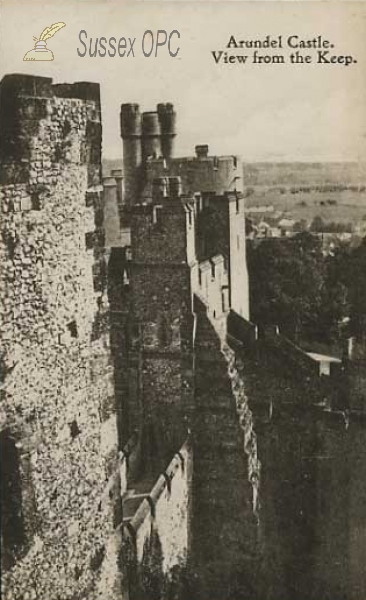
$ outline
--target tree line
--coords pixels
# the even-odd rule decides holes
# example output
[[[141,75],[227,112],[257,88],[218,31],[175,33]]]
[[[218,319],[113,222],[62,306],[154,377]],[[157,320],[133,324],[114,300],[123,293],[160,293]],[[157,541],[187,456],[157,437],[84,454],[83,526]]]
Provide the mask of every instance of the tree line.
[[[263,243],[248,243],[247,256],[250,286],[251,320],[259,325],[278,324],[285,335],[298,342],[305,339],[334,344],[341,341],[344,335],[356,335],[366,334],[366,236],[356,249],[341,243],[331,255],[324,255],[321,240],[308,232],[302,232],[290,239],[274,238]]]

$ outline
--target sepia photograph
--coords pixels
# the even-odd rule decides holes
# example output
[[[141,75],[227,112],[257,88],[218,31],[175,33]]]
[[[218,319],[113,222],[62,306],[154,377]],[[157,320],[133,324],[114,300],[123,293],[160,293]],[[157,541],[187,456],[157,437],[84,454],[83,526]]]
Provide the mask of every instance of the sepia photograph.
[[[5,600],[366,600],[366,4],[362,2],[169,2],[67,1],[62,4],[2,0],[0,7],[0,333],[1,597]]]

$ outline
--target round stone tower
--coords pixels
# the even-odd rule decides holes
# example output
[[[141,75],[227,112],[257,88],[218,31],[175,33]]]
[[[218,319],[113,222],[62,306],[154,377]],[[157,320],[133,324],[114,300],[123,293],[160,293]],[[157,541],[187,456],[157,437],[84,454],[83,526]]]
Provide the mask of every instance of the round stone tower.
[[[125,204],[128,208],[137,202],[140,189],[139,185],[142,155],[141,138],[141,114],[138,104],[122,104],[120,116],[121,135],[123,142],[123,165],[125,190]]]
[[[142,116],[142,152],[143,162],[145,162],[148,157],[159,158],[161,155],[161,133],[158,112],[144,112]]]
[[[161,132],[161,146],[162,154],[165,159],[169,159],[173,157],[174,151],[174,145],[176,134],[176,113],[174,110],[173,104],[169,103],[161,103],[157,106]]]

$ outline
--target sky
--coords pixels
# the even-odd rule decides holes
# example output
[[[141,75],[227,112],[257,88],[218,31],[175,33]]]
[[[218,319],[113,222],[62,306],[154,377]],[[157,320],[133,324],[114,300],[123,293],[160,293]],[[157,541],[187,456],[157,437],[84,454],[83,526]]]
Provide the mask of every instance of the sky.
[[[122,150],[119,129],[120,103],[138,102],[143,110],[153,110],[158,102],[173,102],[178,114],[177,155],[191,155],[196,144],[208,143],[212,154],[238,154],[248,161],[366,161],[366,2],[311,2],[211,1],[149,1],[79,0],[49,3],[36,0],[27,3],[16,0],[0,0],[0,76],[14,72],[53,77],[54,82],[95,81],[101,84],[104,157],[121,158]],[[243,40],[284,37],[296,35],[305,40],[321,35],[336,46],[331,52],[338,56],[352,55],[358,63],[321,65],[315,63],[316,50],[303,50],[313,58],[312,64],[296,65],[288,63],[289,50],[262,50],[263,54],[285,53],[286,64],[216,64],[211,52],[224,50],[231,35]],[[136,37],[134,58],[78,56],[77,49],[85,50],[79,41],[79,30],[85,30],[89,38]],[[179,30],[179,56],[171,58],[166,48],[160,49],[157,57],[143,57],[140,40],[147,29]],[[39,36],[44,27],[63,20],[67,25],[47,42],[55,57],[53,62],[23,62],[23,55],[33,47],[33,36]],[[232,54],[248,54],[248,51],[231,49]]]

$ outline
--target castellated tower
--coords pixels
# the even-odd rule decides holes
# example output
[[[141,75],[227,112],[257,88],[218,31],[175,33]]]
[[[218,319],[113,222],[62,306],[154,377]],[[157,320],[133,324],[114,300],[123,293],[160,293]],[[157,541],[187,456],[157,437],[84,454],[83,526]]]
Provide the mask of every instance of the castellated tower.
[[[158,159],[162,161],[172,159],[174,150],[174,142],[176,135],[176,114],[171,103],[162,103],[157,105],[157,111],[149,111],[141,114],[138,104],[122,104],[120,118],[121,128],[121,135],[123,142],[123,162],[125,198],[124,205],[128,208],[140,201],[140,197],[145,185],[147,176],[147,166],[150,161]]]
[[[142,158],[141,137],[142,130],[141,127],[141,114],[138,104],[122,104],[121,109],[120,118],[121,134],[123,142],[123,165],[125,189],[125,206],[129,207],[136,203],[141,187],[141,162]]]
[[[186,438],[188,425],[187,418],[192,404],[193,342],[192,287],[191,283],[192,269],[195,263],[194,210],[191,199],[181,196],[179,178],[160,178],[154,182],[152,202],[148,204],[139,204],[134,207],[131,218],[131,243],[132,259],[130,273],[132,319],[135,335],[130,347],[130,381],[139,380],[139,384],[130,388],[138,391],[139,397],[131,396],[129,400],[132,413],[138,405],[143,406],[143,415],[130,414],[130,421],[135,424],[135,428],[142,430],[148,462],[164,464]]]
[[[161,130],[161,150],[163,158],[168,160],[174,157],[174,146],[176,135],[176,113],[172,104],[170,103],[161,103],[157,106]]]
[[[1,274],[1,358],[2,380],[1,418],[2,540],[3,592],[6,599],[35,598],[53,600],[63,598],[114,599],[113,583],[117,570],[109,542],[119,511],[118,486],[113,477],[118,448],[107,314],[103,220],[101,197],[101,124],[99,86],[95,84],[52,85],[52,79],[23,75],[8,75],[1,81],[1,233],[0,240]]]

